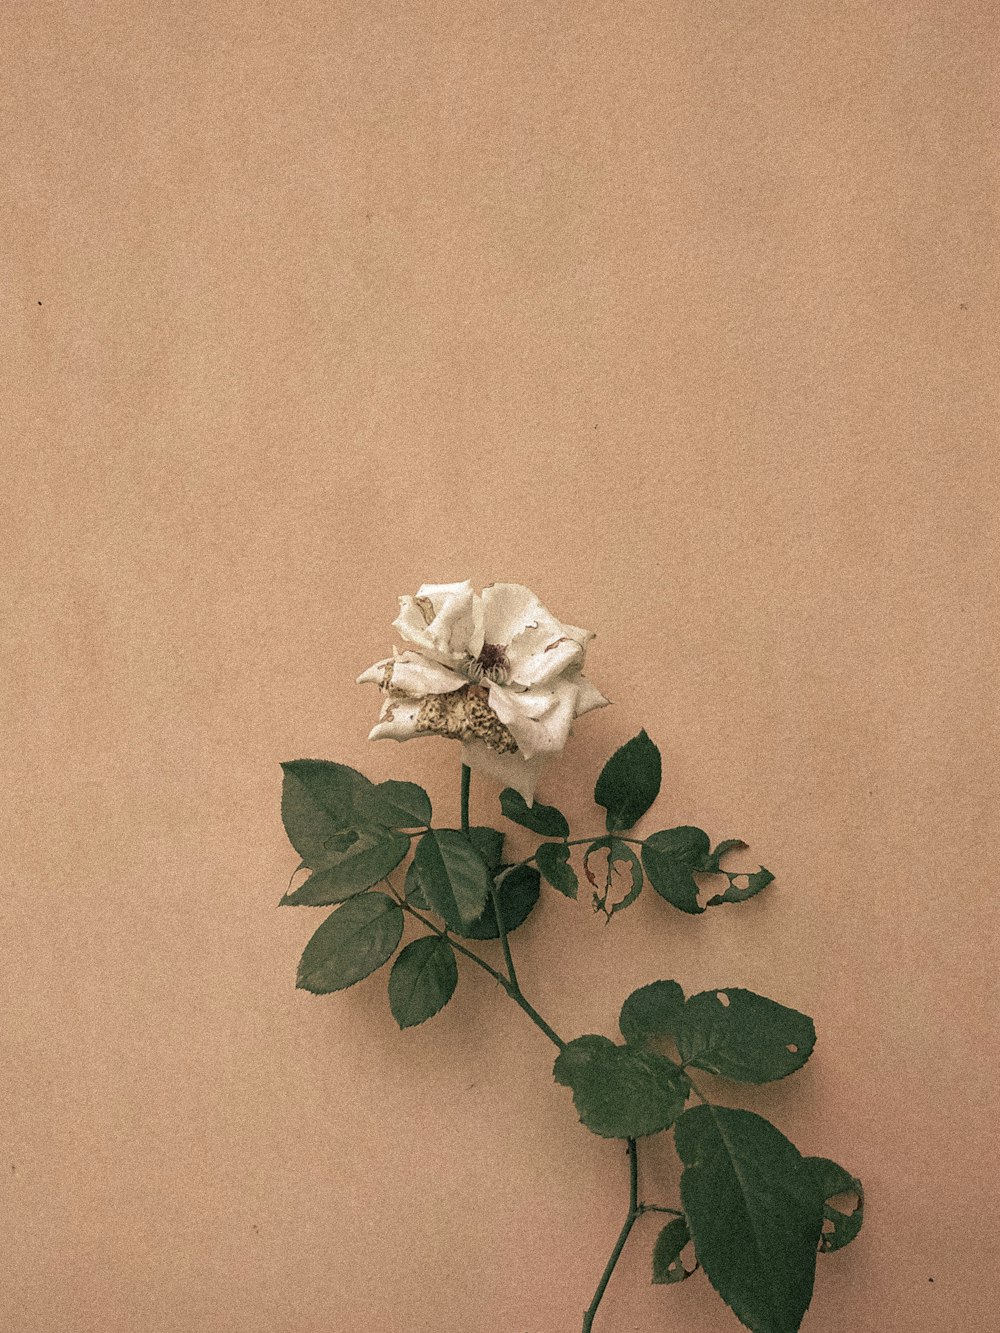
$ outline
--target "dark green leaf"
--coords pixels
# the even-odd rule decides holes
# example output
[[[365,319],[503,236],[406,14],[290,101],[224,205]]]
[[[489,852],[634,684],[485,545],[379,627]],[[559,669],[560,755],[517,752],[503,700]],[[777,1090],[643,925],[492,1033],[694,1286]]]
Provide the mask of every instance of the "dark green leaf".
[[[739,903],[751,898],[768,886],[774,879],[774,875],[762,866],[758,871],[746,875],[747,881],[747,886],[741,889],[735,881],[743,876],[737,873],[725,872],[729,880],[729,885],[723,893],[715,895],[708,900],[707,906],[712,906],[728,903]]]
[[[642,864],[651,883],[660,896],[682,911],[691,914],[698,914],[705,910],[697,901],[698,887],[692,872],[700,868],[709,854],[710,840],[701,829],[686,826],[656,832],[645,840],[642,849]]]
[[[646,841],[646,845],[652,844],[658,854],[684,865],[693,870],[701,870],[709,856],[710,840],[707,834],[699,828],[691,826],[680,826],[654,833]]]
[[[417,784],[405,781],[387,780],[377,785],[375,792],[380,822],[392,828],[404,829],[430,826],[432,818],[432,806],[427,792]]]
[[[557,1082],[572,1089],[574,1102],[582,1123],[596,1134],[610,1138],[640,1138],[668,1128],[682,1111],[690,1086],[686,1076],[674,1063],[655,1053],[613,1043],[603,1036],[585,1035],[567,1043],[555,1061],[554,1076]]]
[[[676,1034],[677,1049],[684,1063],[738,1081],[758,1084],[782,1078],[802,1067],[812,1052],[816,1038],[813,1022],[806,1015],[745,989],[729,988],[723,990],[702,992],[692,996],[686,1002]]]
[[[341,852],[327,854],[325,868],[317,870],[297,889],[281,898],[281,905],[328,905],[340,902],[377,884],[399,864],[409,849],[409,838],[399,833],[377,827],[339,836],[346,845]]]
[[[569,863],[570,849],[565,842],[546,842],[539,846],[536,853],[536,860],[539,870],[549,884],[569,898],[576,899],[578,890],[578,879],[575,871]]]
[[[511,933],[524,922],[539,899],[540,885],[538,872],[528,866],[518,866],[514,868],[500,867],[495,891],[500,902],[507,934]],[[463,922],[454,914],[442,915],[449,930],[468,939],[497,939],[499,934],[492,902],[487,902],[483,912],[473,922]],[[407,870],[404,888],[406,899],[413,907],[423,911],[436,911],[427,900],[421,885],[415,860]]]
[[[819,1247],[821,1253],[832,1252],[849,1244],[859,1232],[863,1223],[864,1194],[861,1182],[837,1163],[821,1157],[806,1157],[806,1161],[813,1173],[825,1202],[823,1207],[824,1221]],[[833,1206],[830,1201],[841,1195],[855,1195],[857,1202],[852,1211],[846,1214]]]
[[[424,893],[418,874],[415,860],[410,862],[404,880],[404,895],[408,903],[417,910],[426,911],[433,910]]]
[[[595,890],[592,898],[595,911],[603,911],[608,918],[631,905],[638,897],[643,886],[643,872],[638,859],[628,844],[613,835],[607,835],[592,842],[585,850],[583,864],[585,875]],[[599,852],[605,850],[608,856],[603,885],[599,884],[598,877],[590,867],[591,858]],[[621,898],[611,899],[612,893],[620,888],[625,890]]]
[[[345,988],[365,978],[384,964],[396,949],[403,930],[403,912],[395,901],[383,893],[371,892],[351,898],[327,917],[308,942],[299,965],[297,987],[318,994],[325,994]]]
[[[484,860],[468,838],[460,830],[430,829],[420,838],[415,850],[414,859],[423,891],[432,908],[449,922],[454,921],[469,925],[483,913],[492,884],[492,878]]]
[[[284,775],[281,810],[284,827],[292,845],[310,869],[323,869],[331,857],[344,849],[343,833],[378,824],[376,788],[365,776],[348,766],[320,760],[298,760],[282,764]]]
[[[472,826],[469,831],[469,838],[489,869],[494,875],[499,871],[502,861],[504,835],[500,831],[488,826]]]
[[[684,994],[680,985],[671,979],[651,983],[632,992],[623,1003],[619,1020],[619,1028],[628,1043],[640,1046],[652,1038],[675,1036],[684,1008]]]
[[[528,806],[521,794],[512,788],[505,788],[500,794],[500,801],[503,814],[512,821],[544,837],[557,838],[567,838],[569,834],[569,825],[564,815],[554,807],[535,802],[532,806]]]
[[[428,936],[414,940],[402,950],[394,964],[389,977],[388,990],[391,1011],[400,1028],[404,1029],[424,1022],[438,1012],[450,999],[457,985],[458,973],[453,949],[447,941],[437,936]]]
[[[818,1242],[823,1218],[823,1199],[812,1172],[794,1145],[766,1120],[751,1112],[699,1104],[681,1114],[675,1126],[675,1142],[684,1167],[680,1185],[682,1203],[699,1261],[715,1289],[752,1333],[796,1333],[812,1296]]]
[[[538,872],[531,866],[520,865],[498,874],[495,891],[503,917],[505,931],[509,934],[518,928],[526,919],[538,901],[540,894],[540,881]],[[482,914],[473,922],[455,926],[445,920],[450,929],[466,938],[480,940],[499,938],[499,932],[492,902],[487,902]]]
[[[675,1284],[683,1281],[695,1272],[698,1265],[689,1270],[685,1268],[680,1255],[691,1239],[686,1220],[682,1216],[674,1219],[662,1228],[654,1247],[652,1262],[653,1277],[651,1281],[655,1284]]]
[[[718,844],[711,854],[706,856],[700,869],[709,872],[718,872],[719,864],[723,856],[733,850],[746,848],[748,844],[738,839],[727,839]]]
[[[597,780],[594,796],[595,802],[607,809],[606,826],[609,831],[624,831],[633,827],[654,802],[660,790],[662,771],[660,751],[642,729],[639,734],[620,747],[607,762]]]
[[[351,829],[333,835],[325,841],[329,852],[334,854],[346,851],[359,841],[360,833],[358,829]]]

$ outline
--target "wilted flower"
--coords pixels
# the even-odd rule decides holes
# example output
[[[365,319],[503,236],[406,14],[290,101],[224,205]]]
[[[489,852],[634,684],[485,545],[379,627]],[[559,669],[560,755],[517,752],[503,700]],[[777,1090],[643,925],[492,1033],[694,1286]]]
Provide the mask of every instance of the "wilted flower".
[[[392,625],[411,647],[375,664],[357,678],[359,683],[375,682],[385,694],[379,721],[368,738],[406,740],[416,736],[437,735],[462,741],[462,762],[516,789],[530,803],[542,764],[564,748],[575,718],[609,702],[582,674],[586,647],[595,633],[557,621],[530,590],[522,585],[493,583],[477,595],[469,582],[422,585],[415,596],[400,597],[400,614]]]

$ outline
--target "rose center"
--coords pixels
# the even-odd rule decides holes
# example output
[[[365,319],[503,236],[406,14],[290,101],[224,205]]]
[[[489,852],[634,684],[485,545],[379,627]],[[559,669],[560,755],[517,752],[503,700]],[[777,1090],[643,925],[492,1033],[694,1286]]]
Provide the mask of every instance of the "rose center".
[[[475,681],[487,680],[494,683],[503,684],[509,679],[510,665],[504,645],[488,643],[484,643],[478,657],[469,663],[467,671],[469,678]]]

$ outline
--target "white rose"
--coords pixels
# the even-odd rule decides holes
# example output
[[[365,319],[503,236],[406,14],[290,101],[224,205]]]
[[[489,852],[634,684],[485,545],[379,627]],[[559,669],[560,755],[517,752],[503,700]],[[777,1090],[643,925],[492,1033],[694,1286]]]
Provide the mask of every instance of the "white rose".
[[[530,804],[543,763],[563,750],[576,717],[610,702],[582,674],[586,648],[595,633],[557,621],[528,588],[515,584],[490,584],[479,594],[467,582],[422,585],[415,596],[400,597],[400,614],[392,624],[411,647],[375,664],[357,678],[359,683],[376,682],[385,694],[379,720],[368,739],[408,740],[416,736],[437,735],[462,741],[462,762],[520,792]]]

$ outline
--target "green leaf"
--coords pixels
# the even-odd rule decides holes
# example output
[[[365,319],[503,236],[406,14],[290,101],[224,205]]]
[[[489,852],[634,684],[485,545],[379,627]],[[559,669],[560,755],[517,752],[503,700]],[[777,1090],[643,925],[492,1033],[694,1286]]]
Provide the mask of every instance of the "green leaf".
[[[383,965],[397,948],[403,929],[403,912],[395,901],[383,893],[373,892],[351,898],[327,917],[306,945],[298,970],[297,987],[318,994],[330,993],[350,986],[366,977]]]
[[[506,931],[509,935],[524,922],[538,901],[540,893],[539,873],[530,867],[521,865],[513,868],[499,867],[495,891],[500,902]],[[473,922],[464,922],[456,915],[442,915],[448,930],[467,939],[496,939],[499,935],[495,913],[491,902],[487,902],[481,914]],[[416,862],[412,861],[408,869],[404,885],[404,892],[408,902],[419,911],[438,911],[427,900],[422,888]]]
[[[498,874],[502,861],[504,836],[502,832],[488,826],[474,826],[469,829],[469,838],[493,875]]]
[[[572,1089],[574,1103],[582,1123],[597,1135],[610,1138],[637,1138],[660,1132],[671,1125],[683,1109],[690,1087],[688,1079],[674,1063],[655,1053],[615,1044],[603,1036],[587,1035],[568,1042],[555,1061],[554,1076],[557,1082]]]
[[[653,982],[634,991],[628,996],[622,1007],[619,1020],[619,1027],[628,1044],[642,1045],[653,1038],[675,1036],[684,1008],[684,994],[680,985],[671,979]]]
[[[657,1284],[674,1284],[684,1281],[696,1271],[698,1265],[689,1270],[685,1268],[681,1258],[681,1253],[690,1240],[690,1234],[685,1218],[679,1216],[663,1227],[655,1243],[652,1260],[652,1283]]]
[[[723,893],[715,895],[708,900],[707,906],[714,906],[727,903],[737,903],[745,901],[759,893],[774,880],[774,875],[763,866],[758,871],[746,874],[747,886],[741,889],[735,882],[743,874],[730,872],[719,872],[727,875],[730,884]]]
[[[802,1067],[811,1055],[817,1037],[811,1017],[740,987],[694,994],[686,1002],[676,1034],[677,1049],[684,1063],[737,1081],[758,1084],[783,1078]]]
[[[823,1230],[820,1237],[819,1248],[821,1253],[832,1252],[849,1244],[859,1232],[863,1224],[864,1194],[861,1182],[833,1160],[817,1157],[806,1157],[806,1161],[812,1171],[824,1200],[823,1212],[824,1216]],[[850,1213],[845,1213],[832,1206],[831,1201],[839,1195],[856,1195],[856,1205]]]
[[[627,742],[615,752],[605,765],[597,780],[594,795],[595,802],[606,808],[606,828],[610,831],[625,831],[633,827],[654,802],[660,790],[662,771],[660,751],[642,729],[639,734]]]
[[[578,879],[575,871],[569,863],[570,849],[565,842],[544,842],[536,850],[536,860],[539,870],[548,883],[569,898],[576,899],[578,890]]]
[[[682,826],[655,833],[645,840],[642,849],[642,865],[653,887],[660,896],[680,910],[690,914],[699,914],[705,910],[697,901],[698,887],[692,872],[699,869],[709,855],[710,839],[700,828]]]
[[[454,952],[448,941],[438,936],[428,936],[414,940],[402,950],[394,964],[389,977],[388,990],[391,1011],[400,1028],[404,1029],[422,1023],[437,1013],[450,999],[457,985],[458,973]]]
[[[722,841],[711,853],[705,857],[704,862],[700,868],[707,872],[718,872],[721,858],[729,852],[738,849],[744,849],[749,845],[739,839],[728,839]]]
[[[631,905],[638,897],[643,886],[643,875],[640,863],[628,844],[613,835],[607,835],[592,842],[585,850],[583,864],[585,875],[595,890],[592,899],[595,911],[603,911],[608,918]],[[599,886],[598,879],[590,867],[591,857],[603,850],[607,850],[608,857],[603,886]],[[608,905],[611,894],[625,879],[626,871],[631,882],[621,898],[613,901]]]
[[[675,1142],[684,1166],[680,1184],[681,1200],[698,1258],[714,1288],[753,1333],[796,1333],[811,1300],[823,1210],[822,1194],[808,1165],[793,1144],[765,1119],[751,1112],[700,1104],[682,1113],[675,1126]]]
[[[433,911],[420,882],[415,860],[412,860],[407,869],[404,881],[404,895],[408,903],[417,910],[426,911]]]
[[[505,930],[509,935],[524,922],[538,901],[540,894],[540,881],[538,872],[530,866],[518,865],[503,873],[504,869],[497,875],[495,891],[503,917]],[[458,926],[449,925],[450,929],[466,938],[479,940],[496,939],[500,936],[492,901],[487,903],[483,912],[475,921]]]
[[[492,885],[492,878],[485,862],[470,840],[460,830],[430,829],[420,838],[415,850],[414,859],[422,888],[428,902],[447,922],[454,921],[467,926],[482,914]]]
[[[569,826],[565,817],[557,808],[536,802],[529,807],[521,794],[512,788],[505,788],[500,794],[500,803],[503,814],[512,821],[544,837],[559,838],[569,838]]]
[[[405,781],[388,780],[376,785],[375,794],[380,822],[391,828],[404,829],[430,826],[432,818],[432,806],[427,792],[417,784]]]
[[[378,827],[337,835],[343,850],[327,854],[325,868],[317,870],[296,890],[283,896],[279,905],[328,905],[340,902],[375,885],[392,871],[403,859],[409,848],[409,839],[404,835]]]
[[[376,787],[363,775],[348,766],[320,760],[297,760],[282,764],[284,774],[281,811],[285,829],[291,843],[305,864],[312,869],[323,869],[332,857],[344,849],[343,833],[378,824]]]

